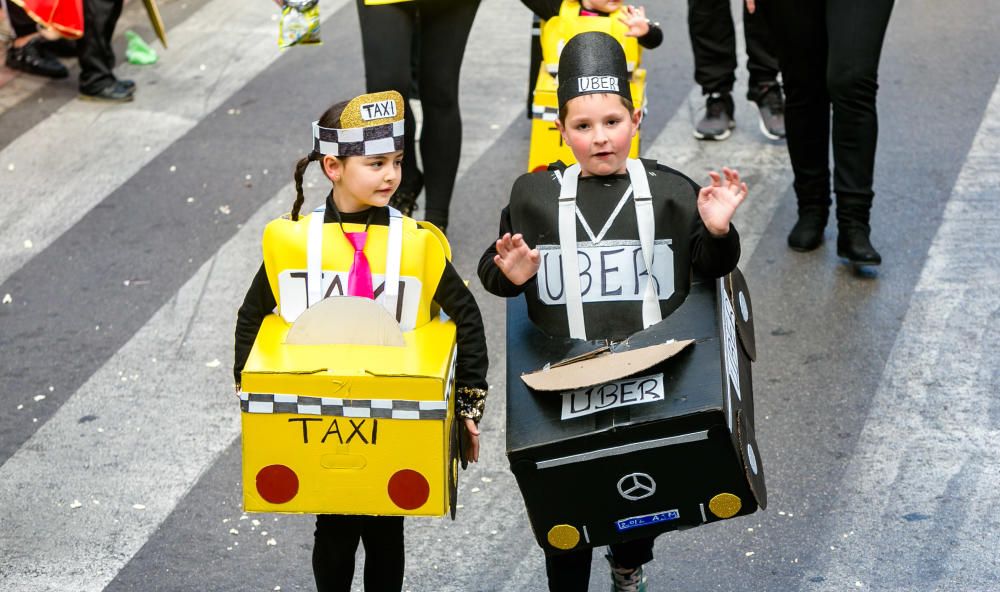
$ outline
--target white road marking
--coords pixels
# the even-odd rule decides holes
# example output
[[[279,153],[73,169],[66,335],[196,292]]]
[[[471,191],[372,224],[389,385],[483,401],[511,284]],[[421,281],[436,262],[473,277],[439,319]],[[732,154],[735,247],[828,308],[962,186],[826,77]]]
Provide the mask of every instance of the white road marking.
[[[979,590],[994,589],[1000,569],[997,541],[996,507],[1000,506],[1000,448],[1000,405],[997,400],[1000,305],[1000,218],[996,206],[996,188],[1000,183],[1000,87],[998,83],[958,177],[873,400],[869,414],[842,482],[842,492],[823,531],[833,549],[820,572],[825,581],[815,589],[845,590],[860,582],[868,589],[916,589]]]

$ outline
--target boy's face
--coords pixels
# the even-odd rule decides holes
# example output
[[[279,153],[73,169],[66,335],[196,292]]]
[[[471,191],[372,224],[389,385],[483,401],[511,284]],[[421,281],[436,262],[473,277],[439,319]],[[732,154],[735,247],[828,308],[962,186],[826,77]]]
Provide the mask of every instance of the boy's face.
[[[585,9],[607,13],[613,12],[621,7],[623,3],[622,0],[584,0],[583,5]]]
[[[631,113],[624,105],[617,94],[599,93],[582,95],[571,99],[566,103],[565,122],[555,121],[564,141],[570,147],[581,168],[581,176],[600,176],[624,173],[632,139],[638,128],[640,112]]]

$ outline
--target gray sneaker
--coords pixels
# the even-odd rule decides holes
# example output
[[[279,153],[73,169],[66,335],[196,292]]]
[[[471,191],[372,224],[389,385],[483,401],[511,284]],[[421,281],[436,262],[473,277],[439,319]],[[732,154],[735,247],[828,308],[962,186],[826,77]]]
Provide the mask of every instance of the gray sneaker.
[[[712,140],[719,141],[727,139],[731,134],[731,130],[736,126],[733,118],[734,106],[731,94],[727,92],[723,93],[714,92],[707,95],[705,115],[697,124],[693,133],[694,137],[701,140]]]
[[[786,134],[784,118],[784,99],[780,84],[776,82],[772,82],[759,85],[752,100],[758,105],[760,118],[759,125],[761,132],[770,139],[777,140],[784,138]]]

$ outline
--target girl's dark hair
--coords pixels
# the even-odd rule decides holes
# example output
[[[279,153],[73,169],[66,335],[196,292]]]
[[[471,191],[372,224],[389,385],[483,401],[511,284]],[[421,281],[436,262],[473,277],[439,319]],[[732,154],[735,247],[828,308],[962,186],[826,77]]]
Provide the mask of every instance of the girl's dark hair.
[[[321,160],[323,156],[320,152],[313,150],[305,157],[299,160],[296,165],[294,171],[294,177],[296,192],[296,198],[291,211],[291,219],[296,222],[299,217],[299,213],[304,201],[304,196],[302,187],[304,172],[310,163],[317,160]],[[340,118],[349,101],[341,101],[328,108],[319,119],[319,126],[329,128],[339,128],[341,124]]]

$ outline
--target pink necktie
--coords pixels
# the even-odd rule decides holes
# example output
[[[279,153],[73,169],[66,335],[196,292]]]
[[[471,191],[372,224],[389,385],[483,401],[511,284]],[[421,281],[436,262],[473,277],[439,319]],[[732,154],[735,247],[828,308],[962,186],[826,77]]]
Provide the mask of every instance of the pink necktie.
[[[348,275],[348,295],[374,299],[371,271],[368,261],[363,251],[367,237],[367,231],[362,232],[348,232],[344,234],[355,250],[354,261]]]

